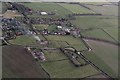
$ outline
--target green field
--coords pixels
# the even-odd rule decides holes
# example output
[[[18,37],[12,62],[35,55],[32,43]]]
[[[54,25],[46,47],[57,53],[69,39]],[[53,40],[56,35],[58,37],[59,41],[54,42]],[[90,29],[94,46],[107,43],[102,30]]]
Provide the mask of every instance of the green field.
[[[1,5],[0,9],[0,13],[5,13],[7,10],[7,5],[3,2],[1,3],[0,1],[0,7]]]
[[[43,66],[45,70],[50,74],[51,78],[81,78],[92,75],[99,73],[99,71],[98,71],[90,65],[88,65],[81,67],[76,67],[68,60],[63,60],[63,61],[49,62],[45,62],[41,64],[42,66],[42,68]]]
[[[38,35],[41,40],[46,40],[44,36],[40,34]]]
[[[58,50],[44,50],[44,53],[47,61],[53,61],[65,59],[69,59],[65,56],[65,54]]]
[[[36,44],[36,39],[35,39],[31,36],[24,35],[20,36],[16,37],[17,38],[9,41],[11,44],[22,45],[27,45]]]
[[[88,37],[96,38],[109,41],[116,42],[112,37],[107,34],[107,33],[100,29],[95,29],[93,30],[82,32],[82,35]],[[113,32],[114,34],[116,31]],[[112,33],[112,32],[111,32],[111,33]]]
[[[109,75],[113,77],[117,77],[118,71],[118,46],[102,42],[95,41],[89,40],[87,41],[86,41],[93,50],[94,51],[90,52],[84,53],[84,57],[85,56],[96,65],[101,69],[107,73]]]
[[[66,41],[70,46],[75,48],[77,51],[78,49],[78,51],[87,49],[83,42],[78,38],[74,38],[73,36],[63,36],[57,35],[59,36],[55,35],[48,35],[50,36],[45,36],[47,39],[53,41],[51,40],[62,41]]]
[[[48,29],[49,31],[53,31],[57,29],[57,26],[53,25],[50,25],[50,26],[46,24],[34,24],[33,27],[34,25],[35,29],[40,30]]]
[[[100,13],[104,15],[118,16],[118,6],[114,5],[103,6],[99,6],[95,5],[97,6],[93,5],[84,5],[90,8],[95,11],[95,12]]]
[[[69,14],[70,14],[72,13],[68,10],[62,7],[55,3],[46,3],[38,2],[40,3],[33,2],[35,3],[23,3],[24,5],[34,10],[35,11],[40,10],[49,12],[53,12],[57,15],[55,16],[62,16],[63,17]],[[34,5],[34,6],[33,7],[33,5]]]
[[[81,6],[77,4],[63,4],[65,3],[61,4],[63,3],[59,4],[60,5],[74,13],[79,14],[83,14],[96,13],[92,11]]]
[[[118,32],[120,29],[116,28],[105,28],[104,30],[113,37],[116,41],[120,42],[118,39]]]
[[[105,27],[118,27],[118,26],[113,26],[112,23],[117,24],[117,22],[114,21],[114,22],[112,21],[112,19],[110,18],[111,21],[108,21],[109,20],[109,17],[105,17],[105,16],[80,16],[80,17],[76,17],[76,20],[71,20],[71,23],[73,23],[77,27],[82,29],[88,29],[88,28],[105,28]],[[117,20],[117,18],[115,20]],[[107,22],[105,22],[106,20]],[[115,22],[115,23],[114,23]]]
[[[66,47],[71,46],[69,44],[64,41],[60,41],[56,40],[57,41],[51,40],[53,41],[49,41],[49,47],[58,48],[62,47]]]
[[[113,3],[105,2],[81,2],[81,4],[85,4],[94,5],[100,5],[107,4],[111,4]]]

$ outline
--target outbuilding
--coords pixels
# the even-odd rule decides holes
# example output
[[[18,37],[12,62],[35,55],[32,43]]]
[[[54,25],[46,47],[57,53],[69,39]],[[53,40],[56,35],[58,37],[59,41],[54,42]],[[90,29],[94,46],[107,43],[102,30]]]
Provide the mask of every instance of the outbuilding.
[[[48,15],[48,13],[46,12],[41,12],[41,15]]]

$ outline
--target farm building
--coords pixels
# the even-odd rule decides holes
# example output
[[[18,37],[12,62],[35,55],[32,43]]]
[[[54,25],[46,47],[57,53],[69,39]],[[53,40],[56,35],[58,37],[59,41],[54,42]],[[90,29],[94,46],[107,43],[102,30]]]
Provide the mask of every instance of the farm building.
[[[30,52],[35,59],[36,60],[45,61],[46,59],[43,52],[41,51],[43,50],[33,47],[26,47],[27,51]]]
[[[48,13],[46,12],[42,12],[39,14],[44,15],[48,15]]]

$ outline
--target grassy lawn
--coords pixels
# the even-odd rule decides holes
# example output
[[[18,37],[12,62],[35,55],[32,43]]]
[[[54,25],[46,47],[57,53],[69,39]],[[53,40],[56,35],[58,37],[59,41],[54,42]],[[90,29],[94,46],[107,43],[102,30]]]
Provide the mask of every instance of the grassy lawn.
[[[76,20],[71,20],[71,24],[72,23],[77,27],[82,29],[95,28],[102,28],[109,27],[113,27],[115,26],[111,25],[111,22],[104,22],[110,19],[105,19],[108,17],[98,16],[79,16],[81,17],[76,17]],[[116,19],[117,21],[117,18]]]
[[[87,41],[86,41],[93,50],[93,52],[89,52],[84,54],[84,56],[85,56],[101,69],[110,75],[110,76],[115,77],[117,76],[118,72],[118,46],[106,43],[95,41],[89,40]]]
[[[19,36],[15,39],[8,41],[12,44],[21,45],[27,45],[36,44],[36,39],[35,39],[31,36],[21,35],[23,36]]]
[[[58,4],[60,5],[74,13],[81,14],[96,13],[92,11],[81,6],[77,4],[70,4],[60,3],[62,4]]]
[[[67,55],[63,55],[65,54],[58,50],[44,50],[45,57],[47,58],[47,61],[53,61],[65,59],[69,59],[65,56]]]
[[[110,37],[112,36],[110,36],[102,30],[100,29],[95,29],[93,30],[82,32],[82,35],[89,37],[91,37],[101,39],[110,41],[115,42],[117,42],[112,38]],[[112,32],[111,31],[111,33],[112,33]],[[114,33],[114,32],[113,31],[113,33]],[[115,34],[115,36],[116,36],[116,35]]]
[[[34,11],[41,10],[49,12],[53,12],[58,16],[62,16],[62,17],[67,15],[72,13],[68,10],[67,10],[64,8],[55,3],[47,3],[37,2],[39,3],[33,2],[35,3],[24,3],[24,5],[34,10]],[[34,5],[34,6],[33,7],[33,5]]]
[[[63,61],[49,62],[45,62],[41,64],[44,68],[50,75],[52,78],[81,78],[95,74],[99,73],[97,70],[90,65],[88,65],[81,67],[76,67],[68,60],[63,60]]]
[[[78,49],[78,51],[87,49],[83,42],[78,38],[74,38],[73,36],[62,36],[58,35],[60,36],[56,35],[48,35],[50,36],[45,36],[47,39],[53,41],[51,40],[62,41],[66,41],[70,46],[75,48],[77,51]]]

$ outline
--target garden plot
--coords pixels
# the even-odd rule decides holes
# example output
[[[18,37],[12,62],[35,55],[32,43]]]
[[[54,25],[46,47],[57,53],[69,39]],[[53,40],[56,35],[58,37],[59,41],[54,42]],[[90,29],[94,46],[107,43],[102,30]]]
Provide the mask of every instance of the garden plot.
[[[82,78],[92,75],[97,74],[100,72],[98,71],[93,67],[91,65],[87,65],[82,67],[76,67],[68,60],[63,60],[63,61],[49,62],[47,62],[41,63],[42,67],[49,73],[51,78]]]
[[[93,11],[83,7],[77,4],[70,4],[60,3],[58,4],[65,8],[69,10],[73,13],[78,14],[92,14],[90,13],[94,14],[93,13],[95,14],[95,12],[93,12]]]
[[[49,35],[44,37],[48,38],[46,39],[49,40],[53,41],[51,40],[55,41],[53,40],[60,41],[66,41],[70,46],[75,48],[77,51],[86,50],[87,48],[84,44],[79,38],[75,38],[72,36],[67,36],[53,35]]]

